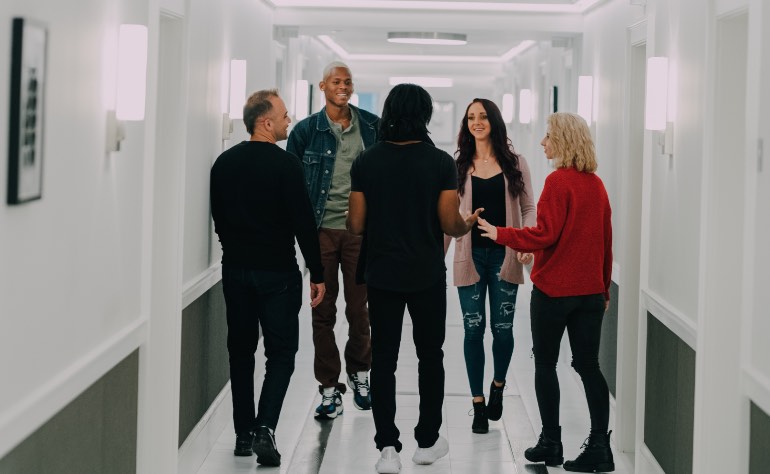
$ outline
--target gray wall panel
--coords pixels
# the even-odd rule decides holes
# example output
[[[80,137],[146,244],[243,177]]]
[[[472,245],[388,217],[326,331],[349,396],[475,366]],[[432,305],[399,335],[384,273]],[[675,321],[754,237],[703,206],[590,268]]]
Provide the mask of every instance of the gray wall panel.
[[[770,466],[770,426],[770,416],[755,404],[751,402],[750,413],[750,451],[749,474],[763,474],[768,472],[768,466]]]
[[[0,474],[103,474],[134,474],[136,470],[138,379],[138,350],[136,350],[93,384],[4,457],[0,461]]]
[[[227,331],[225,307],[221,281],[183,310],[180,373],[179,442],[180,447],[203,416],[229,379],[229,365],[226,344]]]
[[[599,361],[601,370],[605,377],[611,394],[616,395],[617,344],[618,338],[617,332],[618,324],[618,301],[619,287],[615,282],[611,282],[610,291],[610,304],[604,318],[602,325],[602,332],[599,356]]]
[[[647,317],[648,326],[647,341],[644,437],[644,442],[665,472],[683,474],[692,472],[695,374],[695,352],[655,317],[648,312]]]

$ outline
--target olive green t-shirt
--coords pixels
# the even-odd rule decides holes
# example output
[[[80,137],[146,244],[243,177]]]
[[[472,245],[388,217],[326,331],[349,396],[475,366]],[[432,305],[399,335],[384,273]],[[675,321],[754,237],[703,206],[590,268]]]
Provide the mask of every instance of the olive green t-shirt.
[[[321,227],[333,229],[345,229],[346,218],[345,213],[348,209],[348,200],[351,186],[350,177],[350,168],[354,160],[364,148],[363,142],[361,137],[358,117],[356,112],[351,109],[351,122],[349,127],[343,130],[341,125],[334,122],[327,116],[331,129],[337,140],[337,150],[333,175]]]

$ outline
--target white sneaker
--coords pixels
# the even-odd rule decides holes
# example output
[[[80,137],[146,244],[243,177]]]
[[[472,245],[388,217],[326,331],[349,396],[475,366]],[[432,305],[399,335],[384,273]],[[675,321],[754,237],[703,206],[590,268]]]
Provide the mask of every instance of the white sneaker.
[[[440,435],[434,445],[428,448],[417,448],[412,459],[414,463],[421,465],[428,465],[433,463],[442,457],[447,455],[449,451],[449,446],[447,440]]]
[[[376,471],[381,474],[397,474],[400,472],[401,468],[400,456],[393,446],[383,447],[381,453],[381,457],[377,462],[375,466]]]

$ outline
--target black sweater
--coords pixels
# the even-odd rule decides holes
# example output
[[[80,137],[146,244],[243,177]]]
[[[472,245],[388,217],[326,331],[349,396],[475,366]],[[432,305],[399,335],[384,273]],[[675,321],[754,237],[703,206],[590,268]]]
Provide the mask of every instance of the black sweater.
[[[217,159],[212,168],[210,178],[211,209],[216,231],[223,248],[222,263],[256,270],[279,271],[289,271],[298,268],[294,244],[296,238],[311,275],[310,280],[314,283],[323,283],[323,269],[320,258],[320,250],[315,220],[304,182],[304,173],[298,158],[272,143],[252,141],[244,141],[223,152]]]

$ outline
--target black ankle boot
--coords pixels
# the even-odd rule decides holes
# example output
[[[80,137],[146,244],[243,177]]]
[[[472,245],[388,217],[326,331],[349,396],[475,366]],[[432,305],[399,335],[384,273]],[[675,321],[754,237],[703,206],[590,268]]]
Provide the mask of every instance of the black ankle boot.
[[[586,441],[582,444],[583,451],[575,460],[565,462],[563,467],[566,471],[591,473],[596,472],[610,472],[614,471],[614,461],[610,445],[610,432],[605,434],[599,433],[591,433]]]
[[[473,402],[473,410],[474,416],[472,426],[472,432],[474,433],[481,434],[488,433],[488,429],[489,425],[487,416],[485,402],[481,401],[482,402]]]
[[[498,387],[493,380],[490,387],[490,394],[489,401],[487,405],[487,411],[488,419],[495,421],[499,420],[501,417],[503,409],[503,392],[505,385]]]
[[[531,448],[526,449],[524,454],[526,459],[532,462],[545,462],[545,466],[556,466],[560,465],[564,462],[563,453],[563,447],[561,441],[561,427],[551,429],[543,429],[540,435],[537,445]]]

